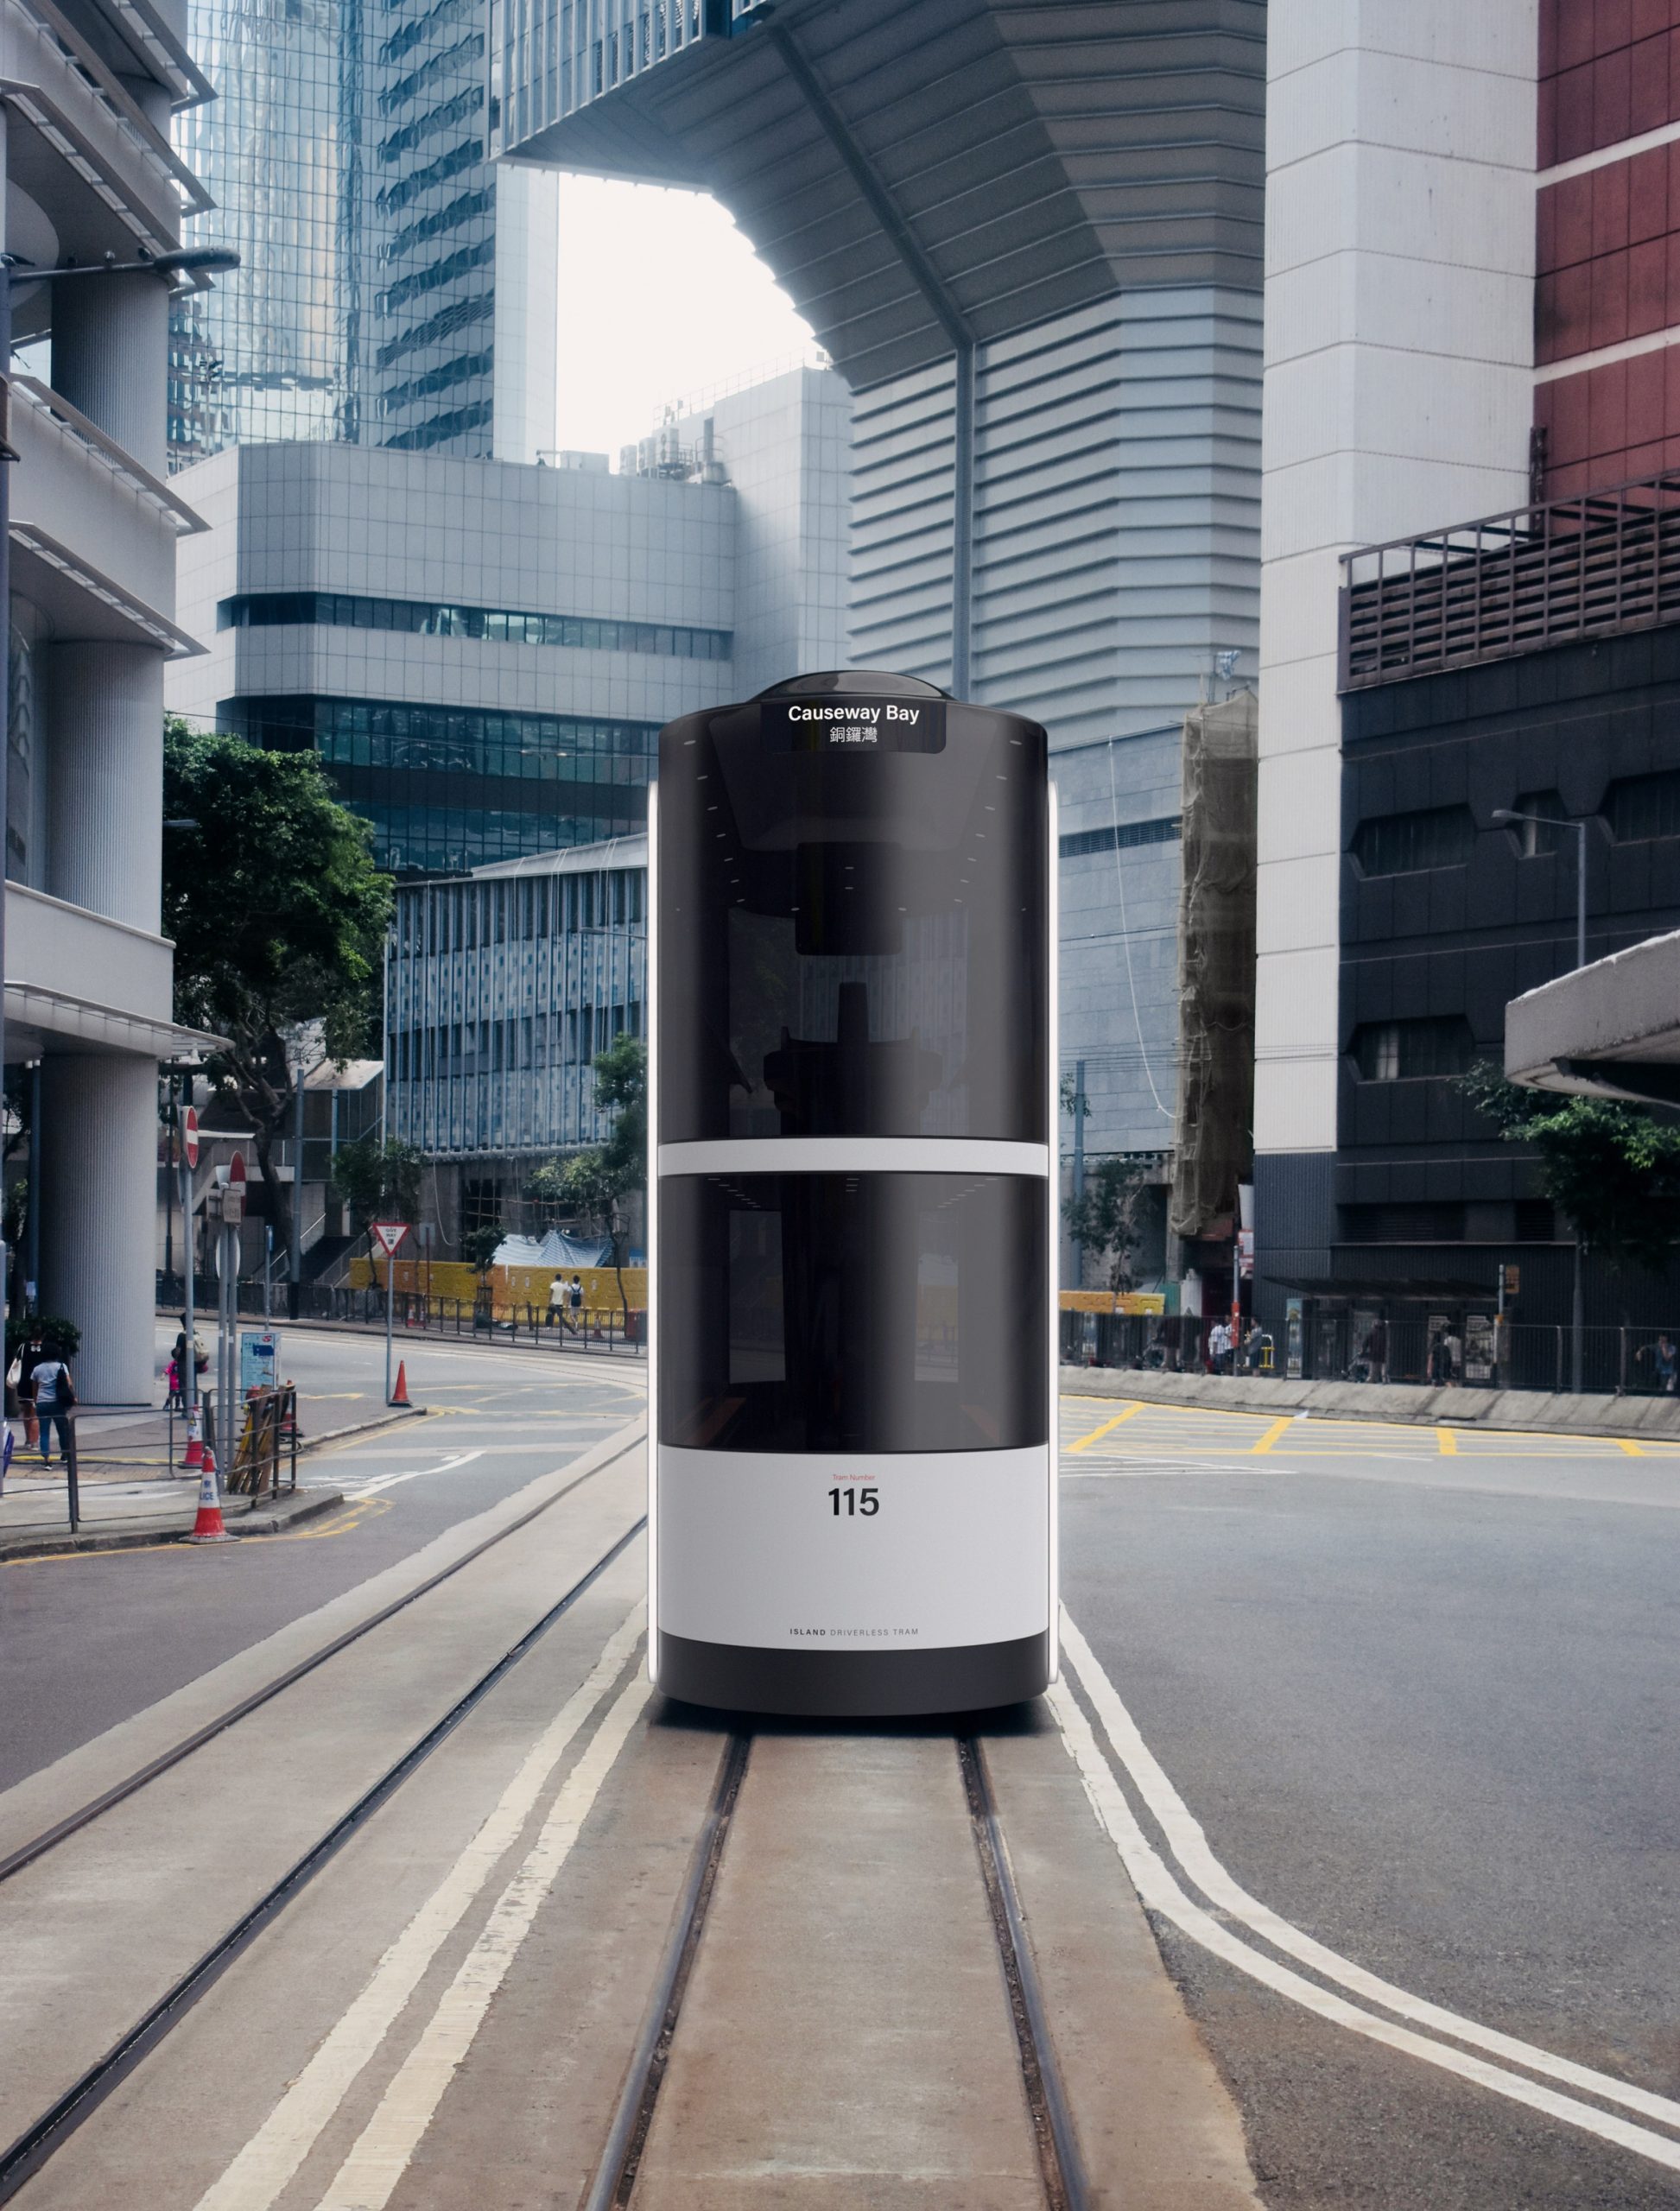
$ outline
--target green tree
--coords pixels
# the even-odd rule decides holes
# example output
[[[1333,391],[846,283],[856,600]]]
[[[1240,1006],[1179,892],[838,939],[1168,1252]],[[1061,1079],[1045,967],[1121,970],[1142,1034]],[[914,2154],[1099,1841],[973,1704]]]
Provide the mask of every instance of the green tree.
[[[623,1269],[628,1245],[631,1199],[645,1190],[647,1175],[646,1046],[626,1030],[593,1061],[596,1105],[613,1117],[605,1143],[574,1154],[557,1165],[561,1207],[583,1226],[609,1239],[623,1313],[629,1316]]]
[[[1613,1100],[1546,1093],[1514,1085],[1491,1062],[1481,1062],[1459,1080],[1459,1086],[1506,1141],[1531,1147],[1538,1156],[1541,1189],[1570,1221],[1580,1241],[1618,1270],[1629,1266],[1659,1274],[1671,1263],[1680,1235],[1680,1127],[1658,1120],[1639,1106]]]
[[[314,754],[265,752],[230,734],[198,732],[174,716],[165,725],[164,814],[195,824],[165,837],[163,932],[174,940],[177,1019],[229,1040],[206,1068],[220,1095],[250,1122],[277,1243],[290,1241],[291,1193],[271,1169],[272,1147],[290,1125],[294,1105],[284,1037],[301,1023],[320,1021],[328,1055],[341,1063],[377,1041],[381,957],[391,908],[391,880],[372,864],[370,827],[338,802]]]
[[[419,1212],[426,1159],[420,1149],[395,1138],[380,1139],[377,1133],[342,1144],[333,1162],[331,1177],[333,1191],[348,1209],[358,1229],[365,1231],[374,1220],[387,1219],[413,1223]]]
[[[1088,1163],[1083,1193],[1063,1202],[1062,1217],[1072,1236],[1082,1247],[1110,1260],[1110,1288],[1116,1292],[1132,1288],[1133,1281],[1132,1261],[1144,1230],[1144,1193],[1158,1165],[1157,1156],[1112,1155]]]
[[[482,1289],[497,1253],[506,1232],[500,1222],[487,1222],[467,1231],[460,1241],[463,1255],[479,1279]]]

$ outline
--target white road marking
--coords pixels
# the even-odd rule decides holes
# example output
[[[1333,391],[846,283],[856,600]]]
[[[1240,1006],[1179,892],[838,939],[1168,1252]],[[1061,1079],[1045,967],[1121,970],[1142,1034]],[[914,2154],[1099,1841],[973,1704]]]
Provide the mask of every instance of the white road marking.
[[[317,2211],[383,2211],[413,2156],[565,1862],[597,1797],[653,1691],[640,1669],[604,1719],[563,1784],[537,1840],[504,1890],[479,1936],[318,2205]]]
[[[587,1678],[534,1744],[500,1798],[453,1866],[379,1961],[371,1978],[257,2132],[200,2200],[195,2211],[267,2211],[282,2192],[409,2000],[441,1946],[481,1891],[498,1862],[517,1837],[559,1761],[600,1698],[617,1680],[642,1634],[645,1606],[638,1602],[610,1638]]]
[[[1139,1827],[1086,1718],[1064,1682],[1053,1686],[1048,1695],[1094,1809],[1142,1899],[1191,1938],[1242,1972],[1334,2023],[1450,2072],[1679,2171],[1680,2144],[1349,2003],[1242,1941],[1187,1895]],[[1183,1869],[1218,1908],[1322,1974],[1398,2013],[1665,2124],[1680,2127],[1680,2104],[1492,2030],[1402,1990],[1326,1948],[1246,1894],[1214,1859],[1201,1828],[1172,1789],[1083,1637],[1063,1612],[1063,1654],[1096,1709],[1117,1754],[1156,1818]]]
[[[346,1496],[366,1497],[422,1476],[452,1471],[482,1457],[485,1454],[482,1448],[475,1448],[429,1466],[384,1475],[375,1475],[359,1482],[353,1475],[346,1477],[342,1485]]]

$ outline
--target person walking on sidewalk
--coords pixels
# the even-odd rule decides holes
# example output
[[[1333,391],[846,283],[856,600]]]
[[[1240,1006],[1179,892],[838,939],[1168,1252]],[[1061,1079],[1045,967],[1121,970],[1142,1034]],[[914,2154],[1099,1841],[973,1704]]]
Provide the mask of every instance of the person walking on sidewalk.
[[[61,1452],[67,1459],[72,1449],[71,1420],[78,1400],[69,1367],[57,1354],[55,1347],[49,1347],[33,1370],[35,1411],[40,1423],[40,1442],[43,1466],[52,1463],[52,1430],[56,1424]]]

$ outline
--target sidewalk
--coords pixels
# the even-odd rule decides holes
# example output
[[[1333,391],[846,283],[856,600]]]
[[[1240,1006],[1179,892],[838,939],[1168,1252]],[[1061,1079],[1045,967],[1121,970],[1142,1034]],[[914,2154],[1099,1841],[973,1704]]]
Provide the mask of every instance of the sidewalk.
[[[21,1422],[14,1430],[19,1441],[0,1503],[0,1560],[61,1551],[119,1549],[176,1540],[191,1531],[196,1514],[200,1476],[168,1465],[168,1422],[163,1410],[84,1407],[78,1410],[79,1531],[73,1537],[69,1530],[67,1474],[58,1453],[49,1468],[21,1443]],[[341,1504],[343,1493],[332,1486],[302,1486],[273,1498],[224,1495],[223,1516],[230,1534],[243,1536],[280,1532]],[[392,1411],[301,1439],[300,1458],[326,1445],[424,1416],[424,1408]],[[185,1451],[185,1430],[178,1419],[174,1426],[176,1461]]]
[[[197,1475],[140,1479],[80,1476],[80,1527],[73,1536],[68,1530],[67,1484],[60,1461],[47,1471],[17,1473],[16,1460],[0,1502],[0,1562],[60,1553],[126,1549],[178,1541],[192,1531],[196,1515],[200,1484]],[[282,1532],[341,1505],[343,1493],[334,1487],[302,1487],[272,1498],[232,1496],[223,1498],[224,1521],[230,1535],[241,1537]]]
[[[1062,1395],[1111,1397],[1220,1410],[1281,1413],[1305,1410],[1340,1419],[1626,1437],[1680,1440],[1680,1397],[1661,1395],[1613,1397],[1430,1385],[1291,1380],[1258,1375],[1221,1376],[1146,1369],[1063,1366],[1059,1371]]]

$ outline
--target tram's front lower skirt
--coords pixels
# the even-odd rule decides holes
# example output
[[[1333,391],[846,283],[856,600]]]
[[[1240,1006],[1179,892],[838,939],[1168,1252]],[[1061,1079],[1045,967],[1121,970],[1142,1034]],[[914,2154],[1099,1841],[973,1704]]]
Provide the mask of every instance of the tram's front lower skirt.
[[[1048,1631],[1006,1642],[922,1650],[787,1650],[710,1643],[657,1631],[656,1676],[659,1690],[674,1698],[720,1709],[796,1716],[863,1719],[975,1711],[1021,1702],[1042,1694],[1049,1681],[1050,1639]]]

